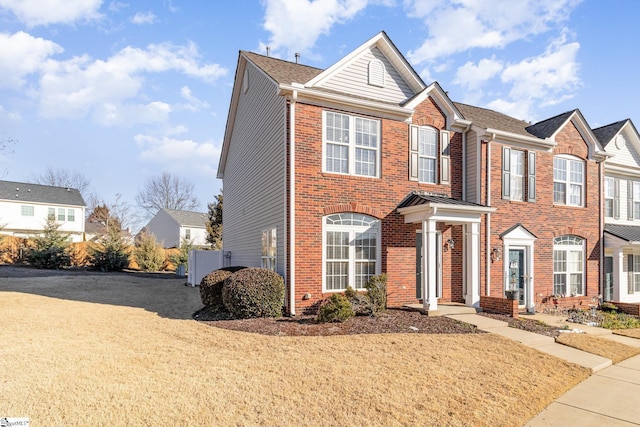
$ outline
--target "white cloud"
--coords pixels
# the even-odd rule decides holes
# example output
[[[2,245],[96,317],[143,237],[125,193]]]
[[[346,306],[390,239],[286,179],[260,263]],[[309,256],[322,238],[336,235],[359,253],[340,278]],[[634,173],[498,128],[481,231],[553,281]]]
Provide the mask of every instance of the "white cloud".
[[[0,128],[1,126],[5,132],[6,128],[11,124],[14,124],[22,122],[22,117],[20,113],[6,110],[3,105],[0,105]]]
[[[514,41],[545,32],[549,27],[566,21],[572,11],[581,0],[487,0],[483,1],[471,0],[434,1],[430,0],[409,0],[405,2],[409,15],[423,20],[429,29],[429,36],[420,47],[409,52],[408,59],[417,64],[433,62],[454,54],[474,48],[503,48]]]
[[[116,1],[112,1],[109,3],[108,10],[112,12],[117,13],[129,7],[129,4],[122,2]]]
[[[186,103],[179,104],[179,107],[185,110],[196,112],[202,109],[209,108],[210,104],[195,97],[192,93],[189,87],[185,86],[181,88],[181,94],[182,98],[186,100]]]
[[[92,21],[100,18],[99,9],[103,0],[0,0],[0,8],[11,11],[19,20],[29,26],[45,25],[52,24],[71,24],[80,21]]]
[[[160,137],[139,134],[134,138],[141,150],[139,157],[141,160],[157,164],[160,168],[169,170],[202,174],[214,177],[216,173],[215,165],[219,159],[221,147],[213,143],[212,141],[198,142],[188,139],[177,139],[166,136]]]
[[[196,45],[178,46],[167,44],[149,45],[146,49],[127,47],[105,60],[95,60],[85,55],[64,61],[49,60],[43,68],[40,83],[40,114],[47,118],[78,118],[91,115],[96,122],[105,125],[115,125],[157,122],[165,119],[171,110],[169,106],[162,102],[150,102],[144,98],[143,88],[146,74],[174,71],[211,83],[228,71],[217,64],[200,64]]]
[[[157,17],[153,13],[149,11],[150,12],[138,12],[131,18],[131,22],[135,24],[140,25],[152,24],[156,21]]]
[[[564,36],[549,45],[545,52],[537,57],[527,58],[517,63],[506,65],[500,76],[503,84],[511,87],[507,96],[499,97],[488,103],[487,107],[526,120],[537,120],[535,113],[536,109],[558,104],[572,98],[581,85],[581,81],[578,74],[579,68],[577,61],[577,55],[580,45],[575,42],[567,42]]]
[[[27,33],[21,31],[14,34],[0,33],[0,77],[0,87],[15,89],[21,88],[25,82],[24,78],[28,75],[39,71],[45,62],[50,56],[63,52],[63,48],[55,43],[41,38],[34,37]]]
[[[317,39],[322,35],[328,34],[333,25],[347,22],[367,6],[368,0],[265,0],[266,8],[263,27],[271,34],[269,41],[260,47],[270,46],[275,55],[282,50],[290,57],[296,52],[309,54]]]
[[[468,62],[457,70],[456,76],[453,83],[465,87],[470,90],[475,90],[500,73],[504,66],[502,61],[496,60],[495,57],[489,59],[482,59],[476,64]]]

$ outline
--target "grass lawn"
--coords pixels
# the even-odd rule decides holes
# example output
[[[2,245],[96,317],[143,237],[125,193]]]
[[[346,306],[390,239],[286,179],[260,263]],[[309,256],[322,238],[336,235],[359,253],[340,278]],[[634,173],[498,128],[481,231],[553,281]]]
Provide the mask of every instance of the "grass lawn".
[[[640,354],[640,348],[633,347],[607,339],[587,334],[573,333],[562,333],[556,338],[556,342],[569,346],[600,356],[610,359],[615,364],[635,355]]]
[[[101,284],[88,292],[81,283],[75,285],[83,295],[76,298],[69,292],[58,298],[53,284],[44,292],[28,282],[7,286],[4,278],[0,280],[0,342],[0,417],[29,417],[33,426],[148,425],[156,424],[229,426],[314,425],[323,426],[368,425],[395,426],[426,425],[521,426],[564,392],[589,376],[589,371],[492,334],[454,335],[398,334],[315,337],[271,337],[216,328],[168,314],[167,300],[175,306],[199,308],[197,289],[182,286],[183,281],[168,280],[145,283]],[[160,299],[161,316],[154,309],[153,299]],[[63,290],[73,286],[67,281],[58,285]]]
[[[617,329],[612,331],[614,332],[612,333],[628,337],[640,339],[640,329]]]

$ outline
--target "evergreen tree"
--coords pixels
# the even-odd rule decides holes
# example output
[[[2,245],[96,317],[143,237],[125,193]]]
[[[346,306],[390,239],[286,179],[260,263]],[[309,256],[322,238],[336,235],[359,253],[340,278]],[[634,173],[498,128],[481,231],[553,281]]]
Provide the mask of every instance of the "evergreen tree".
[[[212,249],[217,250],[222,250],[222,237],[223,225],[222,220],[223,198],[222,191],[219,195],[215,196],[215,201],[208,204],[208,220],[206,224],[207,234],[207,243],[211,244]]]

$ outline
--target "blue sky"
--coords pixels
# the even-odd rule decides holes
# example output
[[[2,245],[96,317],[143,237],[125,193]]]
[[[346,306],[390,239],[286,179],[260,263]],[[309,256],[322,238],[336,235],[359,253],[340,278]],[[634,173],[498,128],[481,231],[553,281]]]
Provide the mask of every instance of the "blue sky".
[[[295,51],[301,53],[301,63],[325,69],[383,29],[428,84],[436,79],[453,100],[490,108],[533,122],[579,107],[593,128],[629,117],[640,125],[639,85],[636,80],[640,62],[635,46],[640,34],[636,20],[640,13],[640,2],[633,0],[325,0],[204,1],[150,0],[0,0],[0,139],[14,139],[13,152],[0,155],[2,179],[24,181],[48,168],[58,168],[81,173],[91,180],[91,192],[109,201],[119,194],[134,207],[134,197],[146,180],[166,171],[194,184],[203,212],[219,191],[222,183],[215,178],[239,49],[263,53],[269,45],[273,56],[293,61]]]

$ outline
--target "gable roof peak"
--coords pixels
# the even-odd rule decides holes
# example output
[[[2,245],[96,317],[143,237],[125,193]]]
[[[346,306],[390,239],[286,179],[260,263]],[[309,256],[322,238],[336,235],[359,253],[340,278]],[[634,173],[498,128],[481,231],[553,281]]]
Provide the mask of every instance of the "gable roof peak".
[[[322,72],[322,69],[289,61],[271,56],[267,56],[252,52],[241,50],[239,55],[252,63],[264,72],[272,79],[279,84],[306,83]]]
[[[536,123],[527,127],[526,130],[530,133],[540,138],[549,138],[577,112],[579,113],[579,109],[575,109],[557,115],[552,117]]]

